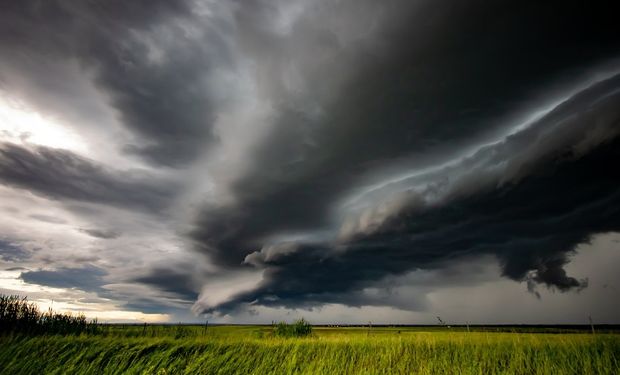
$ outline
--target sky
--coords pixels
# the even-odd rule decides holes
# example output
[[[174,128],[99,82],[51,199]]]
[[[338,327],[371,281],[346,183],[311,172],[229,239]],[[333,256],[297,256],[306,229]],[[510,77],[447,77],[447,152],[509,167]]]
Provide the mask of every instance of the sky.
[[[550,323],[620,323],[620,119],[620,41],[616,16],[606,1],[290,0],[90,0],[0,1],[0,293],[26,296],[44,308],[79,313],[106,322],[184,322],[263,323],[304,317],[313,323],[435,324],[439,315],[447,324]]]

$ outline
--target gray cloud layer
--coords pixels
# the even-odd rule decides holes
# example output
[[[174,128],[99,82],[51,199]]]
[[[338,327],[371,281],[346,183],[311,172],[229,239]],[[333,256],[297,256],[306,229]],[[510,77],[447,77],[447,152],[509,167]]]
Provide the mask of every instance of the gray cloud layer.
[[[81,268],[63,268],[53,271],[47,271],[43,270],[22,272],[20,277],[23,280],[30,283],[43,285],[60,288],[75,288],[86,291],[103,291],[102,286],[104,283],[103,278],[108,274],[105,270],[92,266]]]
[[[0,239],[0,259],[10,262],[27,258],[28,256],[28,252],[12,243],[11,242]]]
[[[150,176],[146,173],[139,171],[110,171],[94,162],[68,151],[44,147],[25,147],[8,143],[0,144],[0,183],[24,189],[54,199],[72,200],[135,208],[155,212],[162,210],[170,202],[173,183]]]
[[[138,137],[139,143],[122,146],[126,151],[140,155],[150,162],[161,165],[179,166],[195,158],[212,139],[211,125],[213,120],[209,70],[211,64],[221,66],[228,62],[224,42],[218,38],[219,29],[205,30],[191,23],[196,22],[186,2],[150,1],[128,3],[124,1],[97,2],[90,4],[70,4],[56,0],[47,2],[6,3],[1,6],[2,20],[0,43],[12,52],[6,56],[6,63],[32,69],[27,74],[44,78],[49,72],[40,64],[31,64],[33,60],[65,61],[75,59],[94,76],[95,83],[105,94],[125,127]]]
[[[182,246],[199,265],[207,257],[208,267],[191,266],[177,253],[156,250],[158,245],[143,245],[153,262],[132,276],[111,266],[105,277],[150,288],[184,302],[198,298],[197,312],[231,313],[248,304],[292,308],[337,303],[352,306],[395,304],[369,290],[385,289],[389,279],[416,283],[402,276],[414,270],[452,273],[463,259],[496,258],[506,278],[527,282],[533,291],[539,283],[563,291],[586,287],[587,283],[564,272],[575,247],[598,233],[620,230],[619,173],[608,163],[618,159],[620,109],[620,40],[616,37],[617,21],[604,2],[558,1],[358,1],[114,1],[73,4],[55,1],[3,2],[0,9],[0,88],[55,113],[68,110],[49,98],[66,95],[87,121],[67,125],[91,140],[103,133],[118,141],[109,148],[144,169],[129,169],[71,151],[26,144],[0,142],[0,184],[65,204],[85,202],[117,209],[112,215],[101,209],[101,223],[134,223],[133,211],[139,211],[148,223],[138,229],[99,225],[97,221],[75,224],[76,230],[112,250],[158,236],[175,238],[161,247]],[[250,288],[230,287],[228,298],[210,299],[211,287],[244,273],[262,275],[262,281]],[[123,132],[108,130],[95,108],[109,109]],[[58,282],[43,270],[22,275],[34,283],[52,285]],[[28,217],[47,224],[75,225],[69,220],[36,213]],[[85,83],[72,81],[77,76],[100,94],[75,99]],[[153,309],[153,299],[133,296],[134,308]],[[74,268],[56,264],[57,272],[70,275]],[[159,222],[176,222],[163,235]],[[79,72],[70,74],[59,67],[76,65]],[[465,272],[454,277],[467,281]]]

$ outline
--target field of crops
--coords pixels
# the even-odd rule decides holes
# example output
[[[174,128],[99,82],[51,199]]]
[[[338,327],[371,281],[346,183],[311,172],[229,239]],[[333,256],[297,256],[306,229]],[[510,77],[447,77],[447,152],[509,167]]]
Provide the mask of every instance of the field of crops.
[[[292,374],[297,373],[320,374],[507,374],[620,374],[620,335],[612,333],[564,333],[468,332],[464,329],[436,328],[338,328],[316,327],[308,338],[284,338],[272,336],[272,327],[259,326],[215,326],[207,328],[194,326],[109,326],[97,334],[32,336],[6,335],[0,338],[0,372],[4,374],[98,374],[124,373],[135,374],[193,374],[197,373],[220,374]]]

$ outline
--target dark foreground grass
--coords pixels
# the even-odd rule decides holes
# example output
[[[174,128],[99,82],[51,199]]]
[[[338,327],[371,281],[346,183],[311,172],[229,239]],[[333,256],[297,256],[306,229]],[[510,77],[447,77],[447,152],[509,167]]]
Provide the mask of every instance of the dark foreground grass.
[[[620,335],[556,334],[456,332],[426,332],[403,330],[384,330],[375,332],[362,329],[316,329],[309,338],[282,338],[271,336],[270,328],[248,327],[210,327],[206,333],[196,329],[193,335],[177,338],[173,327],[169,327],[170,336],[128,337],[121,334],[69,336],[0,336],[0,372],[8,374],[173,374],[294,374],[298,373],[317,374],[594,374],[620,374]]]
[[[39,334],[70,334],[95,333],[100,326],[95,320],[89,322],[84,315],[74,315],[66,313],[58,313],[51,310],[51,309],[46,312],[41,312],[35,303],[29,302],[26,298],[15,295],[9,296],[0,294],[0,334],[5,334],[9,333],[16,334],[38,335]]]

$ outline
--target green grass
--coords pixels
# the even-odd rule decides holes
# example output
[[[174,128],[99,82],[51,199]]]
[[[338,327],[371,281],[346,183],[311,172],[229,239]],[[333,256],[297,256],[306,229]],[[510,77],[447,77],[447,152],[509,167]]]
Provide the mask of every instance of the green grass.
[[[319,374],[609,374],[620,374],[620,334],[582,334],[478,332],[466,332],[446,329],[426,330],[419,328],[333,328],[315,327],[311,336],[303,338],[284,338],[273,336],[271,327],[243,326],[223,326],[209,327],[207,331],[197,326],[128,326],[110,326],[97,335],[65,336],[28,336],[17,335],[0,337],[0,372],[8,374],[114,374],[118,373],[139,374],[294,374],[298,373]]]

